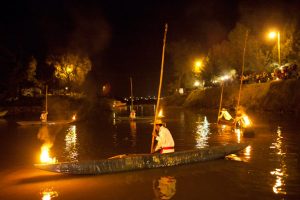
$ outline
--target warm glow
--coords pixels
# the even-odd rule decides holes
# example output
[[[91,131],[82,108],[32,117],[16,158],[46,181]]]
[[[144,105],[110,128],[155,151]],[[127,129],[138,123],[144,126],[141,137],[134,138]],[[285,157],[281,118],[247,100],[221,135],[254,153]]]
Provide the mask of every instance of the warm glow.
[[[195,60],[194,69],[195,74],[196,73],[200,73],[202,68],[203,63],[202,60],[197,60],[196,62]]]
[[[47,191],[43,191],[42,194],[42,200],[51,200],[53,198],[58,197],[58,193],[55,191],[49,190],[45,190]]]
[[[277,34],[277,32],[271,31],[273,32],[269,32],[268,36],[271,40],[272,39],[276,38]]]
[[[221,81],[224,81],[229,79],[229,76],[227,75],[223,75],[225,76],[220,77]]]
[[[50,145],[48,144],[44,144],[41,148],[41,152],[40,159],[41,163],[54,163],[58,162],[56,160],[56,158],[51,158],[49,154],[50,149]]]
[[[67,73],[71,73],[72,71],[72,66],[68,66],[66,69]]]
[[[196,87],[200,86],[200,82],[199,81],[195,81],[194,84],[195,88]]]
[[[75,113],[72,117],[72,120],[75,121],[76,119],[76,115]]]
[[[163,110],[161,109],[158,114],[158,118],[160,118],[164,117],[163,112]]]
[[[248,116],[244,114],[243,117],[243,125],[244,127],[248,127],[251,126],[251,121]]]

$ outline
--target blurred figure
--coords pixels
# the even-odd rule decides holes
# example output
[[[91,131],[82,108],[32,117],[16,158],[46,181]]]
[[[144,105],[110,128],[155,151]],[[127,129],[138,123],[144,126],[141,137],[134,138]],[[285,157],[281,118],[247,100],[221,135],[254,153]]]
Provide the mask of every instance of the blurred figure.
[[[42,123],[46,123],[47,122],[47,118],[48,112],[44,111],[41,113],[40,119]]]
[[[176,191],[176,181],[175,177],[171,176],[163,176],[158,179],[159,180],[154,180],[153,183],[153,188],[156,199],[170,199],[175,195]]]

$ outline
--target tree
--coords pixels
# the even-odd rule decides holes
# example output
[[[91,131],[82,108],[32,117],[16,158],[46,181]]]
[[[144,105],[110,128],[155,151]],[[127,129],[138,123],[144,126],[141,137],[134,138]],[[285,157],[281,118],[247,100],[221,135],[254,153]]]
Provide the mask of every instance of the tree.
[[[48,56],[46,62],[48,65],[52,65],[55,69],[55,77],[57,77],[60,81],[60,82],[63,86],[67,86],[71,88],[75,88],[81,86],[85,79],[87,74],[91,69],[91,63],[90,59],[86,56],[80,55],[81,54],[69,53],[64,53],[66,54],[58,55],[54,55]]]

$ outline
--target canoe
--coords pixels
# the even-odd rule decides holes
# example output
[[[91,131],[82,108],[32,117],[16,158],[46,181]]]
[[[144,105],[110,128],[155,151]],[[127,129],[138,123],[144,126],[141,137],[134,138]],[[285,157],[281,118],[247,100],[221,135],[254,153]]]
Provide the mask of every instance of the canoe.
[[[130,120],[134,121],[143,120],[152,120],[155,118],[152,116],[137,116],[137,117],[133,119],[129,117],[117,117],[116,119],[121,121],[125,120],[123,121]]]
[[[19,125],[22,126],[37,125],[58,125],[69,124],[74,122],[74,120],[58,120],[56,121],[49,121],[45,122],[37,121],[21,121],[15,122]]]
[[[115,156],[109,159],[87,161],[77,162],[64,162],[52,164],[35,164],[35,167],[39,169],[54,172],[67,174],[88,175],[104,174],[145,169],[157,168],[174,166],[211,160],[220,159],[230,154],[236,153],[240,151],[245,148],[249,144],[228,144],[230,145],[217,146],[200,149],[181,151],[172,153],[164,154],[141,154],[123,155]]]

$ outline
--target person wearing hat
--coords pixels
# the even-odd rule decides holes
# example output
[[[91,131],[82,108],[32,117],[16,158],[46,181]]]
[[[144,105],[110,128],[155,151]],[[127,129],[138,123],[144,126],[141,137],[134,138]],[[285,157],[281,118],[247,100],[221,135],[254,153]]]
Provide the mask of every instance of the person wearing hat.
[[[164,126],[163,127],[163,123],[161,119],[157,119],[155,122],[155,131],[153,134],[153,135],[157,141],[154,152],[160,151],[160,153],[170,153],[174,152],[174,148],[175,144],[172,136],[169,130]]]
[[[42,123],[46,123],[47,122],[47,118],[48,112],[44,111],[41,113],[40,119]]]

